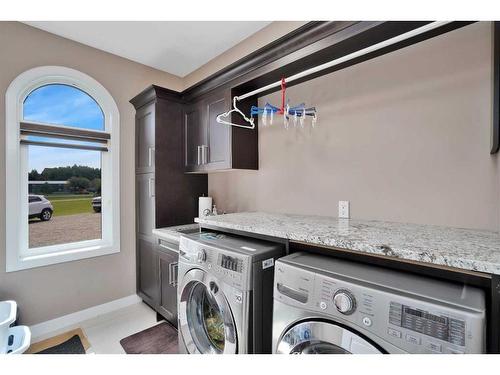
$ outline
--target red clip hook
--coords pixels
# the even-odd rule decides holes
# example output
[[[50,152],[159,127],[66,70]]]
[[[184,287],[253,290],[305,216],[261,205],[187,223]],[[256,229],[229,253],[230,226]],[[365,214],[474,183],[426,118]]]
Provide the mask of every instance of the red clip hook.
[[[281,108],[279,113],[282,114],[284,114],[285,110],[285,100],[286,94],[285,96],[286,89],[286,85],[285,78],[282,78],[281,83],[281,87],[282,99]]]

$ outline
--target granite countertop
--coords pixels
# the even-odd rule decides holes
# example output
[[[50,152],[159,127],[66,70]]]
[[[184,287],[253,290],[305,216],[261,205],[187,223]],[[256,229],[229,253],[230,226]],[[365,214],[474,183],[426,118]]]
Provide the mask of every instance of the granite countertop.
[[[179,242],[181,235],[186,233],[198,231],[200,227],[199,224],[193,223],[194,224],[189,224],[177,226],[168,227],[153,229],[152,234],[164,239],[169,240],[176,242]]]
[[[346,219],[340,219],[331,217],[265,213],[261,212],[245,212],[240,213],[212,216],[194,220],[199,223],[228,229],[265,235],[313,244],[352,250],[370,254],[384,255],[389,257],[447,266],[462,269],[496,274],[500,274],[500,234],[496,232],[425,225]]]

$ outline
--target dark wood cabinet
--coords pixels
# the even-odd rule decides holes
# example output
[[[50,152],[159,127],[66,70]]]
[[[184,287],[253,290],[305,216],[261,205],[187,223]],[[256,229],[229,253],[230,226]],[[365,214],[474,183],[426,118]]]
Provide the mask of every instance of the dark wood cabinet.
[[[136,215],[138,220],[136,224],[137,230],[137,234],[146,238],[152,238],[152,231],[155,227],[155,173],[148,173],[144,174],[136,174]]]
[[[177,293],[178,271],[178,253],[174,251],[163,248],[161,242],[160,243],[158,251],[159,289],[159,297],[158,306],[162,315],[173,324],[177,327]]]
[[[137,289],[137,293],[146,303],[157,311],[167,320],[177,327],[177,293],[178,271],[178,244],[170,243],[161,239],[154,237],[152,239],[139,237],[137,244],[138,278]]]
[[[197,206],[198,196],[207,195],[207,176],[202,174],[194,175],[185,173],[184,152],[185,137],[184,120],[185,105],[177,93],[157,86],[151,86],[130,101],[136,109],[136,140],[135,144],[136,176],[136,267],[137,293],[141,298],[169,321],[176,325],[176,290],[172,281],[174,262],[176,267],[175,255],[165,253],[158,248],[159,244],[152,231],[156,228],[193,223],[194,219],[197,215]],[[193,124],[201,123],[193,117]]]
[[[187,171],[195,171],[202,163],[202,147],[207,146],[206,128],[203,125],[202,116],[203,110],[200,102],[195,105],[186,106],[184,114],[185,142],[185,166]]]
[[[227,169],[231,167],[231,145],[230,141],[231,131],[231,127],[221,124],[216,121],[216,117],[220,114],[228,110],[229,106],[225,97],[221,97],[219,96],[205,102],[205,112],[207,116],[208,143],[208,147],[206,159],[206,164],[208,169]]]
[[[150,306],[153,308],[172,324],[177,326],[177,293],[178,271],[178,244],[170,243],[156,237],[150,238],[143,238],[139,237],[137,244],[138,277],[137,290],[138,295]]]
[[[184,114],[185,140],[185,160],[186,172],[193,173],[205,173],[222,170],[235,169],[258,169],[257,127],[252,130],[233,127],[218,123],[216,119],[218,115],[229,110],[231,106],[232,91],[228,89],[217,91],[198,100],[194,103],[186,107]],[[251,103],[256,104],[255,100]]]
[[[137,261],[138,265],[137,269],[138,275],[137,294],[148,304],[155,309],[158,305],[158,295],[159,291],[158,274],[158,255],[153,242],[151,239],[145,239],[139,237],[137,241]]]
[[[154,173],[155,169],[155,104],[152,103],[139,109],[136,114],[136,173]]]

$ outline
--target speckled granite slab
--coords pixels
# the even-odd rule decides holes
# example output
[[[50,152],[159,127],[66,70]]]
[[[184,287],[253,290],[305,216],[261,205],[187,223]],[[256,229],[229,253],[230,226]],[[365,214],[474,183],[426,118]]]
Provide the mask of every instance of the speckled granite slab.
[[[199,230],[199,224],[193,224],[189,224],[177,226],[167,227],[163,228],[153,229],[152,234],[162,238],[176,242],[179,242],[181,235],[185,233]]]
[[[197,220],[201,224],[206,224],[229,229],[266,235],[314,244],[329,246],[397,258],[448,266],[463,269],[496,274],[500,274],[500,235],[495,232],[434,226],[376,221],[366,221],[347,219],[339,219],[330,217],[264,213],[260,212],[247,212],[207,217]]]

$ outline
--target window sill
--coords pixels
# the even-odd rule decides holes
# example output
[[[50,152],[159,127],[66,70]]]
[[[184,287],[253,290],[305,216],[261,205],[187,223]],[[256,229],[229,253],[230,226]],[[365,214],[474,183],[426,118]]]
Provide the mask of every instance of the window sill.
[[[83,247],[79,247],[71,249],[55,252],[41,254],[25,255],[20,255],[18,259],[15,259],[10,262],[7,262],[6,272],[12,272],[62,263],[108,255],[121,252],[120,251],[119,245],[112,246],[102,244],[104,245],[98,245]]]

